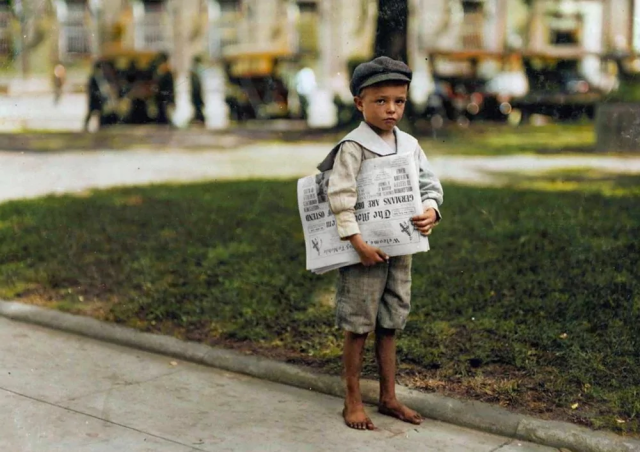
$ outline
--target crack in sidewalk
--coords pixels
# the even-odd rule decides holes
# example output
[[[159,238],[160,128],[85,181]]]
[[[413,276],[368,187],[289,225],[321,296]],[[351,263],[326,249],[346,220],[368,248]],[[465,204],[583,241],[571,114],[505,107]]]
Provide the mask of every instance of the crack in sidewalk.
[[[24,394],[2,387],[0,387],[0,390],[26,399],[40,403],[72,413],[87,417],[132,431],[148,436],[164,441],[184,447],[192,451],[205,452],[209,452],[208,450],[199,448],[191,445],[139,429],[130,426],[106,419],[94,415],[70,408],[66,407]]]
[[[83,398],[104,393],[109,393],[115,388],[134,386],[144,384],[169,376],[173,375],[177,373],[182,372],[182,368],[171,372],[164,373],[144,380],[136,381],[124,381],[110,384],[112,385],[109,388],[93,391],[66,399],[59,400],[57,403],[67,403],[76,401]]]
[[[500,445],[488,452],[494,452],[498,451],[504,447],[509,445],[513,443],[516,440],[512,439],[509,439]]]

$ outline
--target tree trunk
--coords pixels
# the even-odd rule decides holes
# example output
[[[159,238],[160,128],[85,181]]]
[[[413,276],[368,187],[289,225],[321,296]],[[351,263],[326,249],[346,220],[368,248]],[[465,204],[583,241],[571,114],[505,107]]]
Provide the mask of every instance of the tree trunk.
[[[407,62],[407,39],[408,17],[408,0],[378,0],[378,15],[374,53],[376,57],[379,56],[386,56]]]

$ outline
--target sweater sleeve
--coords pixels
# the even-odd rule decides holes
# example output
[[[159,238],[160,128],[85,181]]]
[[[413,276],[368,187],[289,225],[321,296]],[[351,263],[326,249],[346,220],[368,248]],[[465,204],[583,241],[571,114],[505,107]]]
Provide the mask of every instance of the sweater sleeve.
[[[425,210],[432,208],[436,211],[438,218],[438,222],[442,218],[439,207],[443,202],[443,189],[441,184],[426,156],[422,148],[418,146],[419,158],[419,185],[422,203]]]
[[[330,207],[335,217],[339,235],[342,240],[346,239],[350,236],[361,233],[355,217],[355,207],[357,200],[357,185],[356,181],[363,159],[363,150],[357,143],[348,141],[343,143],[336,156],[333,168],[329,182],[328,195]]]

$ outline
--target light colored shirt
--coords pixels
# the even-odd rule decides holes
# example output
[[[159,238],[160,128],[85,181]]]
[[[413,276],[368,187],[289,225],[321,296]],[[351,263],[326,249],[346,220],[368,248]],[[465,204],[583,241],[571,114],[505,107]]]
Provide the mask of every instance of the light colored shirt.
[[[360,127],[350,134],[338,145],[319,167],[322,170],[332,168],[328,191],[328,198],[331,209],[335,216],[338,230],[340,237],[344,239],[361,232],[355,217],[355,205],[357,201],[357,186],[356,181],[362,162],[367,159],[400,153],[411,153],[414,157],[418,171],[419,186],[423,208],[426,210],[432,208],[436,211],[438,222],[441,218],[439,207],[443,201],[443,189],[417,140],[410,135],[395,129],[397,149],[393,149],[369,127],[366,123],[362,123]],[[377,139],[370,134],[376,135]]]

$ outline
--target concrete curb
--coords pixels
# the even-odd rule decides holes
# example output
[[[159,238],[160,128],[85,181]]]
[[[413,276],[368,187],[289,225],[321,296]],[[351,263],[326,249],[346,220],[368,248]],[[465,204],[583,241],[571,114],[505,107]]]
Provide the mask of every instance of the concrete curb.
[[[18,321],[35,324],[104,341],[166,355],[189,361],[340,397],[344,395],[342,382],[339,377],[317,374],[296,366],[255,356],[248,356],[232,351],[184,341],[171,337],[147,333],[81,316],[73,315],[21,303],[0,301],[0,316]],[[398,392],[404,403],[430,418],[499,435],[577,452],[640,452],[640,441],[621,437],[610,433],[593,431],[586,428],[563,422],[541,420],[528,416],[517,414],[485,403],[459,400],[399,387]],[[369,403],[377,403],[378,385],[373,381],[362,381],[363,399]]]

